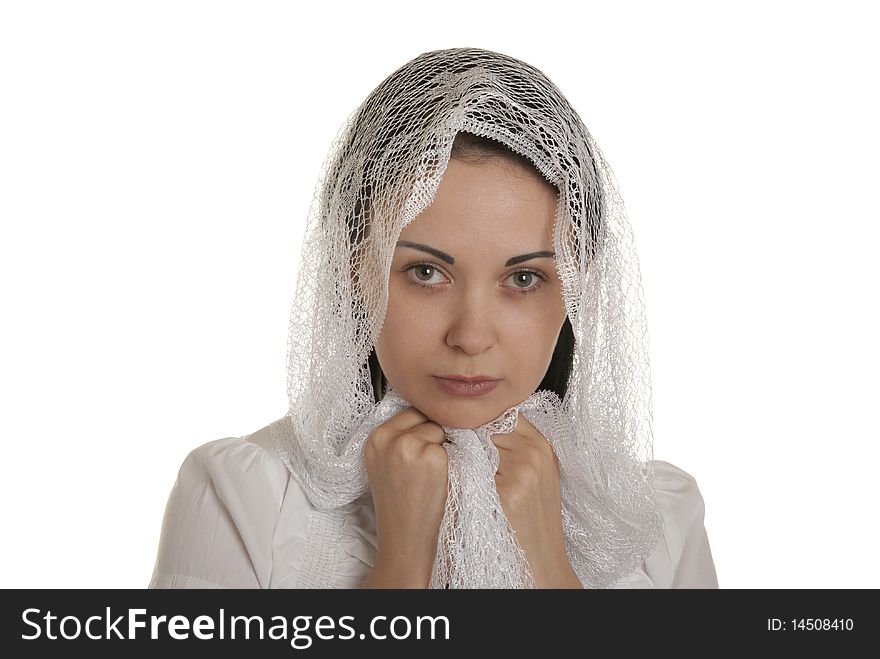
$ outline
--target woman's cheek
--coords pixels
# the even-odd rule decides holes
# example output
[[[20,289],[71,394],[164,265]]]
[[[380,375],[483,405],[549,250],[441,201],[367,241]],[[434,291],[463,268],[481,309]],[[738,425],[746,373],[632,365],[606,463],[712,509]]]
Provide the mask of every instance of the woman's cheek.
[[[432,306],[424,301],[416,298],[406,299],[401,307],[405,312],[393,314],[393,344],[400,348],[406,347],[407,354],[412,355],[420,353],[428,348],[431,341],[436,339],[442,327],[438,319],[443,315],[438,309],[439,305]]]
[[[524,347],[523,361],[527,361],[534,371],[539,371],[542,378],[552,357],[564,318],[557,320],[560,313],[557,305],[547,304],[536,314],[531,317],[538,321],[524,323],[520,326],[528,329],[519,337],[518,344]]]
[[[407,304],[407,326],[417,328],[421,335],[425,337],[438,333],[443,325],[442,318],[449,318],[444,301],[440,299],[441,295],[426,293],[419,294],[417,293],[410,298]]]

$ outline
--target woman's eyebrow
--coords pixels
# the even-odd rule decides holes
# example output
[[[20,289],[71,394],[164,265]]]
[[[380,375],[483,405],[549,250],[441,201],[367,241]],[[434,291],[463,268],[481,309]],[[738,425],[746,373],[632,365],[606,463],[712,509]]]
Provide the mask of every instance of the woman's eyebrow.
[[[408,247],[422,251],[433,255],[449,264],[454,264],[455,260],[452,256],[440,250],[424,244],[412,242],[404,240],[397,240],[397,246]],[[509,258],[504,267],[521,263],[536,258],[542,258],[547,257],[551,258],[555,257],[555,252],[551,251],[538,251]]]
[[[551,251],[538,251],[513,257],[505,263],[505,267],[521,263],[536,258],[555,258],[555,252]]]
[[[408,247],[422,251],[433,255],[450,264],[454,264],[454,258],[441,250],[423,244],[402,240],[398,240],[396,244],[399,246]]]

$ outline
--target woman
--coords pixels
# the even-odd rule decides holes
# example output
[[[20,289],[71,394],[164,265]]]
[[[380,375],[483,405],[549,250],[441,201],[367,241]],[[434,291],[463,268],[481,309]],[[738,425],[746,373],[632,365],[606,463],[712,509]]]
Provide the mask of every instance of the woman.
[[[703,500],[693,477],[669,463],[653,460],[647,336],[635,246],[610,168],[575,110],[544,73],[515,58],[483,49],[455,48],[424,53],[388,76],[352,115],[333,145],[309,219],[289,329],[287,415],[249,436],[211,441],[188,454],[168,501],[151,587],[410,587],[421,588],[718,587],[703,520]]]

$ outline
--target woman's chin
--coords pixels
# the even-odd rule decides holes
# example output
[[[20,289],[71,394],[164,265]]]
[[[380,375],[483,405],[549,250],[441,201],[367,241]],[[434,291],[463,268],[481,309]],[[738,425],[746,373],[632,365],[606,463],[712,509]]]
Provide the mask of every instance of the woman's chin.
[[[430,420],[444,427],[451,428],[470,429],[477,428],[496,419],[507,407],[495,412],[494,405],[490,410],[485,403],[481,405],[473,401],[465,403],[456,401],[440,407],[433,403],[429,409],[417,408]]]

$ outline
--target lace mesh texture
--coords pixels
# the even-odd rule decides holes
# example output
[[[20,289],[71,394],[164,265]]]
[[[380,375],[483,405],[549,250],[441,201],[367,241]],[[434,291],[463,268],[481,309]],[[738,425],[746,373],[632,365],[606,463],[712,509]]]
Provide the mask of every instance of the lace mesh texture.
[[[531,570],[500,505],[494,481],[499,454],[488,438],[492,432],[509,432],[518,408],[552,445],[560,461],[563,524],[570,562],[586,588],[608,587],[637,568],[654,549],[663,524],[653,487],[651,393],[647,330],[638,262],[632,234],[612,171],[576,111],[547,76],[533,66],[506,55],[478,48],[454,48],[423,53],[386,77],[345,121],[324,163],[308,218],[289,326],[287,361],[290,422],[276,438],[276,449],[315,507],[327,512],[351,502],[370,488],[362,450],[371,429],[408,405],[391,387],[377,404],[367,360],[382,327],[388,299],[387,285],[394,247],[402,228],[430,204],[447,165],[456,133],[463,131],[497,140],[528,159],[559,191],[553,238],[564,301],[576,341],[572,369],[564,399],[543,389],[479,429],[446,429],[450,485],[430,587],[534,587]]]

